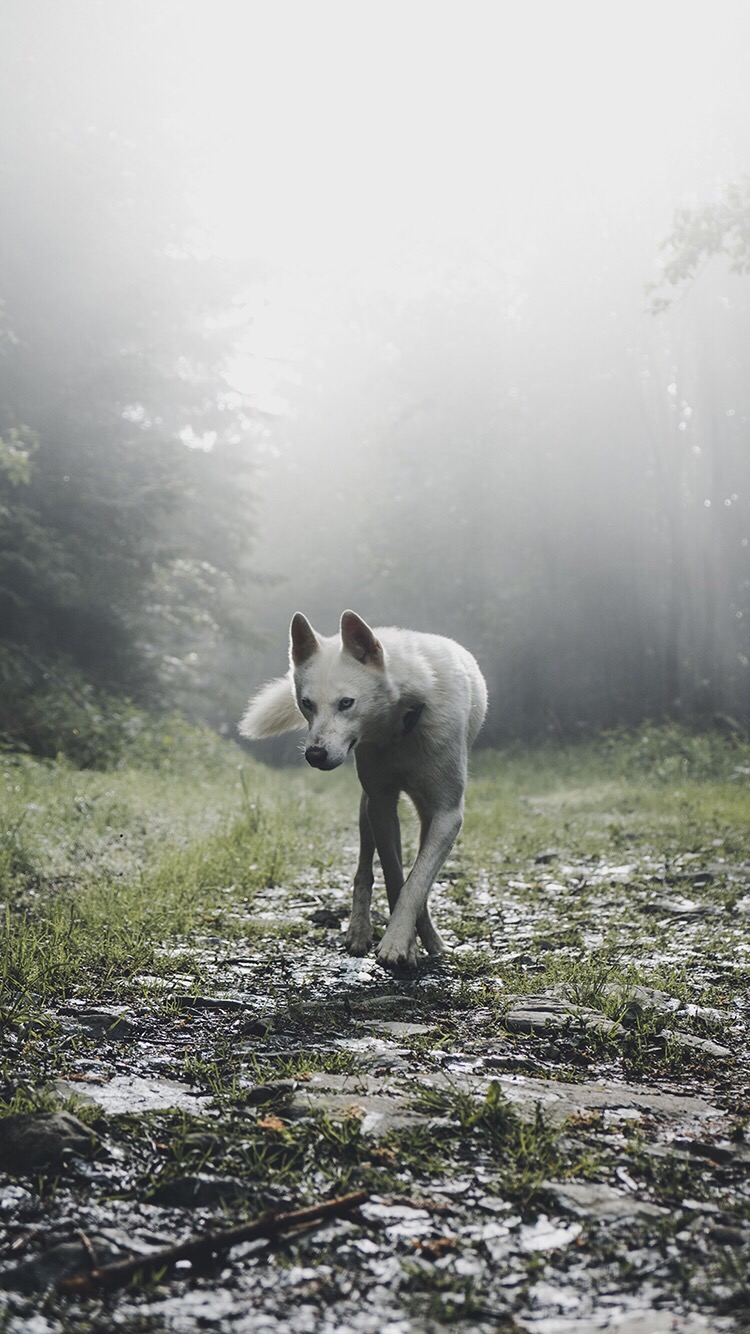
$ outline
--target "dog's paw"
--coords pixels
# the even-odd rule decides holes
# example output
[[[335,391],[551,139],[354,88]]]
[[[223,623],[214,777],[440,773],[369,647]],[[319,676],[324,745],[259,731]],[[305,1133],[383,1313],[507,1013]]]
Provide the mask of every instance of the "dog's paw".
[[[392,936],[389,940],[389,934],[387,930],[376,952],[377,962],[386,969],[413,971],[417,968],[419,957],[419,951],[416,936],[405,937]]]
[[[430,931],[423,930],[419,933],[423,945],[428,955],[433,958],[438,958],[447,952],[448,947],[434,928]]]
[[[373,941],[372,929],[369,923],[365,924],[350,922],[345,941],[345,947],[348,953],[356,957],[362,957],[368,954],[371,948]]]

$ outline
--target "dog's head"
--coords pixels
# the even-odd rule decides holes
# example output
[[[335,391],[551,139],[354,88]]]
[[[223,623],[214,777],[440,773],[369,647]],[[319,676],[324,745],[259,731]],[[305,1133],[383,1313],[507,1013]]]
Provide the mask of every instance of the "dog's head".
[[[383,648],[368,625],[354,611],[345,611],[341,616],[340,637],[321,638],[301,613],[294,614],[290,633],[290,656],[297,704],[308,725],[305,756],[311,766],[324,770],[331,770],[339,766],[360,740],[367,739],[374,720],[391,701]]]

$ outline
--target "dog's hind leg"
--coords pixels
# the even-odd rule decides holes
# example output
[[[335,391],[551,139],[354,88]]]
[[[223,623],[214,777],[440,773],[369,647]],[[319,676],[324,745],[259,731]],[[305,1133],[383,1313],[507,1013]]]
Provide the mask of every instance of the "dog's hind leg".
[[[432,956],[438,956],[444,953],[445,945],[430,916],[428,905],[426,904],[416,919],[417,932],[428,954]]]
[[[438,956],[444,953],[445,945],[430,915],[427,901],[417,918],[416,926],[419,936],[429,956]],[[424,817],[420,817],[420,852],[424,845],[429,827],[429,820]]]
[[[359,815],[360,848],[358,865],[354,876],[351,917],[346,939],[346,950],[357,957],[367,954],[372,944],[372,931],[370,909],[373,881],[373,865],[375,850],[375,842],[367,811],[368,800],[364,791],[361,797]]]

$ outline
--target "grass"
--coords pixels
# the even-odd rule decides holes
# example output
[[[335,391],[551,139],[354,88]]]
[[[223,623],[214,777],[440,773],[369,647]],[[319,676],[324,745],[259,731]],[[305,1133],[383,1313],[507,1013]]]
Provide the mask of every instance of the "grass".
[[[56,765],[7,756],[1,776],[5,833],[0,841],[0,872],[6,899],[0,924],[0,992],[3,1014],[12,1017],[29,1000],[63,999],[79,994],[92,998],[132,995],[138,976],[157,973],[167,978],[185,964],[179,954],[165,955],[163,943],[194,938],[209,927],[227,937],[246,937],[254,932],[247,919],[256,892],[294,875],[300,866],[325,864],[324,840],[313,817],[317,794],[303,791],[296,775],[291,782],[247,760],[237,748],[217,742],[218,755],[207,773],[130,770],[112,773],[78,772],[65,762]],[[277,935],[284,929],[271,921],[262,931]],[[294,800],[295,818],[290,820],[289,801]]]
[[[747,981],[747,956],[730,954],[746,920],[735,909],[743,891],[731,866],[748,855],[750,819],[750,748],[731,737],[699,737],[675,728],[644,728],[639,734],[602,737],[575,747],[516,754],[479,753],[475,758],[465,829],[443,881],[441,913],[463,950],[449,964],[460,983],[453,1002],[474,1004],[483,985],[485,1001],[501,1014],[503,993],[552,991],[621,1019],[629,988],[642,984],[663,988],[687,1001],[726,1007]],[[341,845],[355,843],[357,797],[354,774],[276,773],[247,758],[236,746],[200,734],[195,763],[190,764],[185,733],[174,763],[125,767],[111,772],[79,772],[69,765],[6,755],[0,773],[3,820],[0,860],[4,898],[0,923],[0,1024],[39,1023],[40,1008],[72,997],[126,1001],[141,997],[167,1002],[172,981],[192,976],[195,987],[210,991],[219,981],[215,959],[235,941],[267,953],[269,972],[278,967],[288,945],[302,944],[310,929],[298,907],[290,911],[272,889],[282,885],[287,898],[324,893],[332,877],[341,884]],[[691,950],[674,951],[675,929],[662,913],[646,921],[642,911],[657,892],[689,896],[724,915],[705,918]],[[607,884],[607,867],[635,866],[625,889]],[[711,863],[712,879],[696,886],[689,876]],[[715,967],[693,967],[699,947],[710,961],[714,945]],[[413,841],[413,822],[406,818],[405,845]],[[206,962],[206,942],[214,940],[214,960]]]

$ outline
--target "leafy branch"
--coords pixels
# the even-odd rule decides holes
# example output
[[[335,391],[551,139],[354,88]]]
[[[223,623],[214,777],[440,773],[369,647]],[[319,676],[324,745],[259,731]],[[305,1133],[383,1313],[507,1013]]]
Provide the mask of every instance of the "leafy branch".
[[[724,255],[729,259],[731,271],[743,275],[750,272],[750,177],[728,184],[717,202],[696,207],[687,207],[677,210],[672,229],[660,248],[667,256],[660,281],[648,284],[646,290],[651,297],[650,309],[653,314],[660,314],[689,291],[697,276],[714,257]],[[665,286],[674,290],[665,292]],[[678,298],[677,289],[682,289]]]

